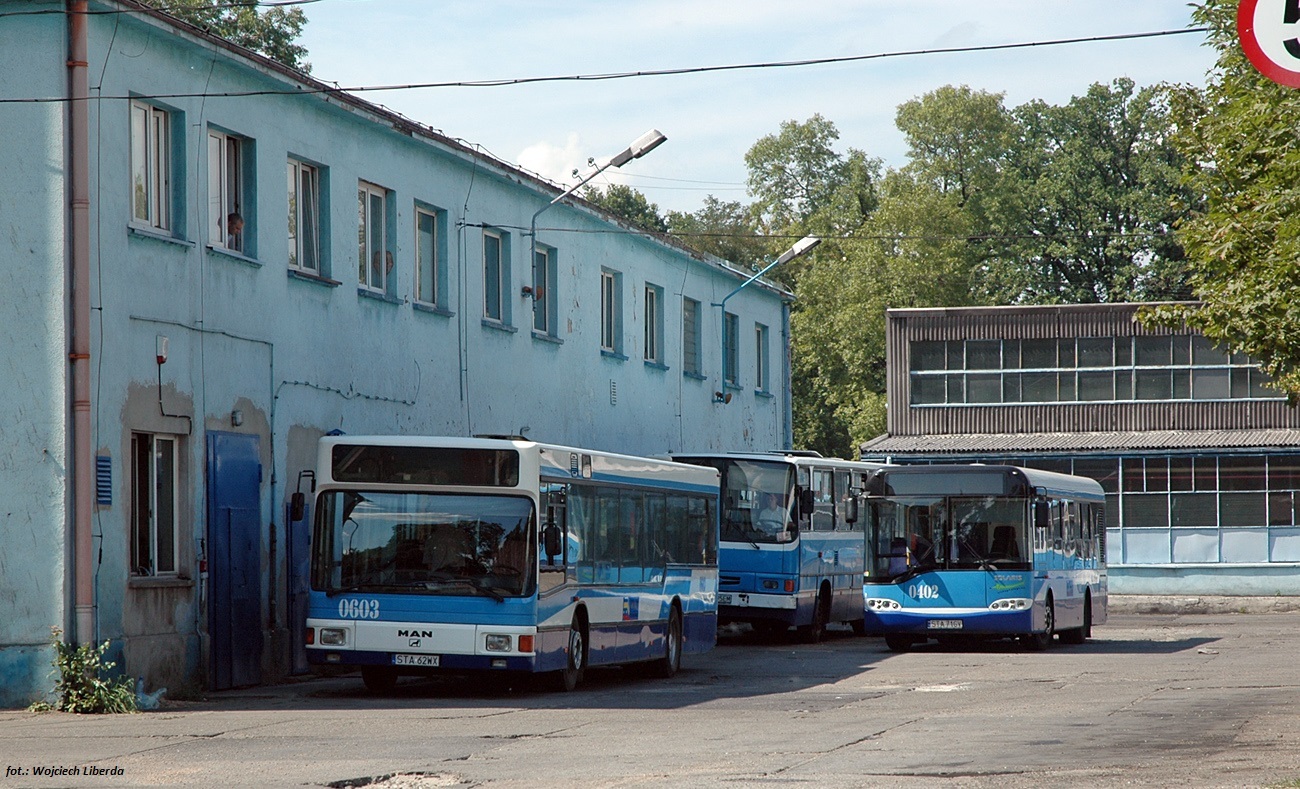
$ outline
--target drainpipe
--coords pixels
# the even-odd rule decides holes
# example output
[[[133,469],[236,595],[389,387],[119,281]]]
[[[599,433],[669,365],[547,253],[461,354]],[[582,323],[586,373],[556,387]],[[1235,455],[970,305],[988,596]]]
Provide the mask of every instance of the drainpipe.
[[[70,140],[69,160],[71,269],[69,298],[72,324],[70,354],[72,393],[72,432],[73,506],[75,609],[75,638],[78,645],[89,645],[95,642],[95,603],[92,555],[92,481],[93,453],[91,428],[90,315],[90,297],[88,93],[88,0],[68,0],[69,41],[67,62],[70,99],[68,113]]]

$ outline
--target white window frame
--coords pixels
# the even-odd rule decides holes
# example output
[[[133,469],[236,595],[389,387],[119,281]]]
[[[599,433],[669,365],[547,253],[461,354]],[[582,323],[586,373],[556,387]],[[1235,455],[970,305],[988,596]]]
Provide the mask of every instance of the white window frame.
[[[735,313],[724,312],[723,329],[723,343],[725,350],[724,384],[735,387],[740,386],[739,369],[739,318]]]
[[[132,433],[131,462],[131,574],[135,576],[173,576],[178,574],[180,541],[178,528],[179,458],[179,438],[171,435],[143,433]],[[143,449],[148,451],[147,466],[142,468],[140,453]],[[170,552],[162,548],[170,541]],[[142,527],[149,533],[141,534]]]
[[[245,214],[243,168],[246,152],[243,138],[213,129],[208,130],[208,235],[210,245],[242,254],[248,246],[246,237],[250,231],[251,217]],[[244,221],[244,228],[236,238],[229,233],[227,218],[232,214],[239,214]]]
[[[683,297],[682,325],[683,349],[683,372],[690,375],[701,376],[703,371],[702,358],[701,315],[700,308],[702,303],[688,297]]]
[[[170,174],[171,170],[170,113],[164,109],[133,100],[130,105],[130,156],[132,221],[159,230],[169,230],[171,226],[170,218],[171,196]]]
[[[532,289],[533,329],[536,333],[552,337],[556,335],[556,323],[555,308],[558,302],[553,297],[552,291],[556,274],[554,256],[554,251],[548,247],[535,245],[532,264]]]
[[[504,234],[495,230],[485,229],[483,235],[483,285],[484,289],[483,308],[484,319],[505,324],[506,290],[505,261],[505,243]],[[490,262],[491,250],[495,250],[495,263]]]
[[[603,268],[600,277],[600,304],[601,352],[617,355],[621,354],[622,337],[621,273]]]
[[[442,265],[440,249],[440,212],[436,209],[426,207],[417,203],[414,210],[415,250],[415,302],[437,307],[440,298],[439,281]],[[427,220],[429,229],[427,246],[424,237],[424,230],[422,226]]]
[[[365,181],[358,181],[358,281],[359,287],[378,293],[387,293],[388,274],[392,266],[393,251],[389,248],[388,229],[389,194],[387,188]]]
[[[288,267],[322,276],[321,259],[321,214],[320,210],[321,172],[319,167],[290,157],[287,161],[288,239]]]
[[[755,322],[756,380],[756,390],[764,393],[770,392],[770,359],[769,328],[765,325]]]
[[[647,363],[662,365],[664,361],[663,356],[663,289],[648,282],[645,284],[644,299],[644,358]]]

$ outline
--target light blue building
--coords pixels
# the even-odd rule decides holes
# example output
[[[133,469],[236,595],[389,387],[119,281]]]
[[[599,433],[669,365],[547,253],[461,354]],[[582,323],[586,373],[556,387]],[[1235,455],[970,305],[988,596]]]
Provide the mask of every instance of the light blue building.
[[[40,0],[0,8],[0,393],[0,706],[24,705],[49,688],[52,625],[80,642],[110,640],[114,657],[149,687],[222,687],[256,683],[302,666],[294,625],[305,571],[305,524],[288,522],[286,503],[313,462],[315,441],[325,433],[507,434],[631,453],[789,448],[788,292],[758,281],[717,307],[749,274],[634,228],[580,200],[567,199],[540,216],[532,256],[529,223],[562,189],[426,127],[130,2],[91,2],[89,17]]]

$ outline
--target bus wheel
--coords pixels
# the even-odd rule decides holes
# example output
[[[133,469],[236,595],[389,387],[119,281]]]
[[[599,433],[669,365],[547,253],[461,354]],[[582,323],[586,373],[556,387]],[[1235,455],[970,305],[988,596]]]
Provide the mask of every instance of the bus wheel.
[[[1044,631],[1040,633],[1029,633],[1021,636],[1022,644],[1031,651],[1041,651],[1047,648],[1051,643],[1052,638],[1055,632],[1054,602],[1050,592],[1046,598],[1045,619]]]
[[[573,691],[582,681],[586,666],[585,640],[579,619],[575,617],[571,624],[567,652],[567,659],[565,668],[558,673],[557,689],[567,692]]]
[[[1083,624],[1080,628],[1062,631],[1060,634],[1060,639],[1063,643],[1072,644],[1084,644],[1091,634],[1091,623],[1092,619],[1090,595],[1085,595],[1084,620]]]
[[[829,600],[827,595],[823,593],[818,596],[814,609],[812,622],[807,625],[798,627],[796,633],[798,641],[809,644],[819,643],[824,636],[829,613]]]
[[[653,664],[653,675],[662,678],[671,678],[680,670],[682,651],[682,625],[681,616],[675,604],[671,609],[665,636],[665,654]]]
[[[888,649],[894,652],[906,652],[910,650],[913,643],[911,638],[907,636],[899,634],[887,634],[885,637],[885,642]]]
[[[363,682],[368,691],[379,694],[391,692],[395,688],[397,681],[397,675],[394,669],[386,667],[364,667],[361,671]]]

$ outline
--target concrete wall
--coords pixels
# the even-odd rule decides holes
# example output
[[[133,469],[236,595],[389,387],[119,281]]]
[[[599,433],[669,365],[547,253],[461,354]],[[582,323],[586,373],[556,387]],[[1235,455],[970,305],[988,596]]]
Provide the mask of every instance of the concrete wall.
[[[64,536],[65,490],[69,477],[67,395],[69,341],[65,319],[65,122],[61,103],[1,104],[0,186],[0,538],[0,707],[27,704],[34,696],[33,688],[45,686],[52,660],[51,627],[68,628],[70,622],[63,578],[71,559]],[[60,96],[66,94],[66,32],[60,15],[11,17],[0,20],[0,98],[22,96]]]
[[[719,300],[742,281],[737,273],[617,224],[588,207],[557,205],[539,220],[538,239],[556,254],[556,336],[534,336],[530,302],[518,294],[531,280],[526,233],[531,215],[556,195],[526,174],[433,138],[382,112],[319,96],[183,97],[149,99],[171,111],[177,142],[172,181],[178,197],[171,233],[154,232],[131,222],[129,97],[292,88],[280,71],[137,13],[91,17],[91,87],[104,80],[91,114],[92,274],[95,314],[93,408],[98,452],[113,459],[113,505],[97,508],[95,526],[103,552],[96,583],[100,638],[112,639],[127,672],[173,689],[206,683],[205,432],[216,430],[258,435],[264,472],[261,486],[263,671],[269,677],[287,670],[291,624],[286,617],[284,504],[325,432],[452,434],[527,432],[528,438],[633,453],[679,450],[780,448],[788,444],[783,305],[776,292],[753,285],[728,302],[740,319],[741,385],[729,405],[714,405],[721,355]],[[0,105],[3,127],[29,143],[0,147],[0,276],[6,280],[0,323],[0,429],[22,431],[0,449],[0,466],[19,492],[0,530],[21,574],[0,570],[0,672],[24,649],[43,654],[49,627],[64,620],[65,385],[62,104]],[[130,574],[131,433],[175,435],[180,450],[180,570],[174,578]],[[248,256],[213,249],[206,232],[208,128],[242,136],[253,160],[245,186]],[[16,18],[0,18],[0,81],[5,96],[63,94],[64,22],[57,15],[29,17],[22,35],[9,36]],[[322,166],[328,265],[318,279],[288,269],[286,162],[290,155]],[[358,180],[390,189],[395,216],[393,287],[380,299],[361,292],[357,280]],[[439,310],[414,307],[415,202],[446,211],[446,299]],[[482,227],[498,227],[509,239],[508,321],[502,327],[483,322]],[[600,353],[600,268],[621,272],[622,354]],[[643,360],[643,290],[648,281],[664,290],[664,359],[656,366]],[[701,302],[703,379],[682,374],[682,295]],[[770,327],[770,395],[754,392],[754,322]],[[1,704],[21,703],[39,683],[28,677]],[[2,613],[11,603],[23,612],[14,629]],[[166,364],[155,361],[159,336],[169,341]],[[451,128],[455,119],[427,119]]]

